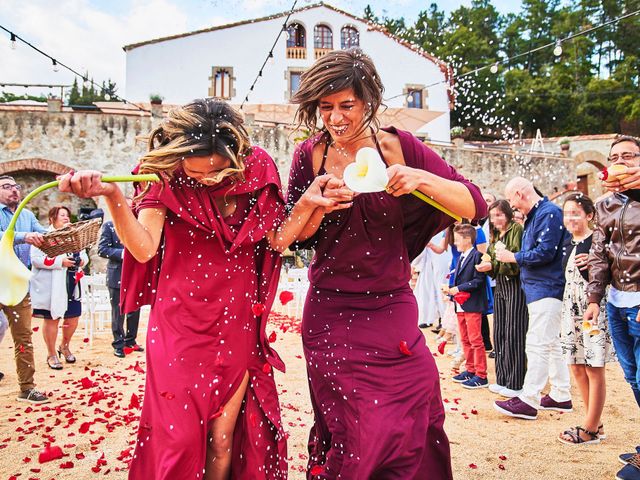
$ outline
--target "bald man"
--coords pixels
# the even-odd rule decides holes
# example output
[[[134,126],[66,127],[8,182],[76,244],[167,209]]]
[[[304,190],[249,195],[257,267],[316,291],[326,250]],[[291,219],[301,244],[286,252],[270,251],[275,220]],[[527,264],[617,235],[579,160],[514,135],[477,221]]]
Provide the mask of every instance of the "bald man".
[[[562,303],[565,282],[562,264],[563,248],[569,237],[563,224],[562,211],[558,206],[538,194],[530,180],[517,176],[506,185],[505,195],[511,206],[524,214],[526,219],[520,252],[513,253],[505,249],[496,249],[496,259],[501,262],[519,264],[521,282],[526,298],[529,316],[529,326],[526,338],[527,370],[521,395],[505,401],[496,401],[494,407],[500,412],[511,417],[535,420],[539,409],[572,412],[569,371],[561,350],[559,337],[560,331]],[[551,386],[550,393],[541,398],[542,391],[549,380]]]

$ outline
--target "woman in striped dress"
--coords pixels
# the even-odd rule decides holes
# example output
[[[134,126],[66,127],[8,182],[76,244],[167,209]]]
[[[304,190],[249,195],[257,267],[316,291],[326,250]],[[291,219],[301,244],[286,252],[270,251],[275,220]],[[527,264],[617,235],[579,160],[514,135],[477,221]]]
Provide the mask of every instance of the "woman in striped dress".
[[[496,280],[494,303],[494,343],[496,374],[496,383],[489,386],[490,391],[506,397],[516,397],[522,388],[526,370],[525,342],[528,325],[528,314],[525,297],[520,282],[518,264],[498,262],[495,257],[496,248],[504,248],[515,253],[520,250],[523,231],[523,226],[513,220],[513,211],[506,200],[498,200],[489,207],[491,230],[491,240],[488,252],[492,260],[484,262],[475,267],[480,271],[487,272]]]

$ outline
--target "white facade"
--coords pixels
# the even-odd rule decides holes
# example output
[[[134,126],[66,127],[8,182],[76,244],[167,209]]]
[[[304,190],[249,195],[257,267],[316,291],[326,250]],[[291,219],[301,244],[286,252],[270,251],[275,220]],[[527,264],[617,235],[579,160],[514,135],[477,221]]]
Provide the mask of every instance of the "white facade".
[[[214,68],[225,68],[232,72],[232,83],[229,102],[240,105],[247,95],[249,104],[280,104],[289,103],[289,72],[308,68],[315,60],[314,26],[321,24],[330,27],[333,33],[333,49],[341,49],[341,29],[347,25],[356,28],[359,34],[360,46],[374,61],[385,87],[385,104],[389,107],[403,107],[407,105],[406,94],[407,88],[439,83],[424,90],[423,108],[443,114],[416,130],[434,141],[449,141],[449,82],[437,61],[411,49],[384,32],[371,28],[366,22],[327,5],[320,4],[299,9],[291,15],[288,24],[297,23],[306,28],[306,59],[287,59],[287,35],[283,32],[273,51],[273,58],[267,62],[253,92],[249,90],[287,15],[211,28],[212,29],[126,46],[126,97],[134,101],[148,101],[150,94],[159,93],[167,103],[184,104],[195,98],[210,96]]]

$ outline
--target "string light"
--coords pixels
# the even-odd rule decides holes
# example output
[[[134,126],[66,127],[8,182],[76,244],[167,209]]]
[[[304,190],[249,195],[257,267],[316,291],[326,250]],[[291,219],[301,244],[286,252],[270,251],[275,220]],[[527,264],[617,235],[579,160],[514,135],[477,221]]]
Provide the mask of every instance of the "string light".
[[[11,33],[10,40],[10,46],[12,50],[15,50],[17,46],[17,42],[16,35],[13,33]]]
[[[492,74],[496,74],[498,71],[499,65],[497,61],[495,64],[494,64],[490,67],[490,71]]]
[[[563,50],[561,45],[561,41],[559,40],[557,40],[554,47],[553,52],[554,56],[558,57],[562,55]]]
[[[271,60],[271,64],[275,63],[274,58],[273,52],[283,32],[286,32],[287,25],[289,20],[295,9],[298,0],[294,0],[293,4],[279,32],[262,65],[259,70],[259,71],[250,87],[249,91],[252,92],[259,78],[263,76],[263,70],[267,63]],[[247,94],[244,99],[240,106],[240,110],[242,110],[246,102],[248,102],[249,94]]]
[[[92,80],[85,77],[76,70],[61,62],[18,35],[1,25],[0,28],[10,34],[11,42],[19,40],[23,43],[42,55],[50,59],[52,63],[53,72],[58,72],[60,67],[61,67],[69,71],[84,81],[88,81],[89,85],[96,87],[96,90],[101,91],[105,91],[103,87],[99,85]],[[112,95],[114,100],[118,100],[126,104],[130,104],[132,105],[142,112],[151,113],[151,111],[136,104],[116,95]]]

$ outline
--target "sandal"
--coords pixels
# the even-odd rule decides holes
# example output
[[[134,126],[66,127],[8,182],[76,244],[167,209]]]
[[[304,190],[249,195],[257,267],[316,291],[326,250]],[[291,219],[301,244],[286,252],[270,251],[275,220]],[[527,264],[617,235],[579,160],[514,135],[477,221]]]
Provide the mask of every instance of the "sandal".
[[[565,444],[572,445],[580,445],[599,444],[601,440],[598,435],[597,431],[595,432],[589,431],[585,429],[580,426],[576,426],[575,429],[571,429],[564,431],[562,435],[566,435],[570,437],[571,440],[567,440],[561,436],[557,437],[560,442]],[[583,432],[591,438],[589,440],[585,440],[580,436],[580,432]]]
[[[57,355],[52,355],[54,356],[48,356],[46,360],[46,362],[50,369],[59,370],[63,369],[63,366],[60,361]]]
[[[76,358],[71,352],[68,346],[64,348],[61,344],[58,349],[58,354],[65,359],[66,363],[74,363],[76,362]]]
[[[603,424],[600,424],[598,427],[598,435],[601,440],[606,440],[607,436],[605,432],[604,434],[603,428]]]

